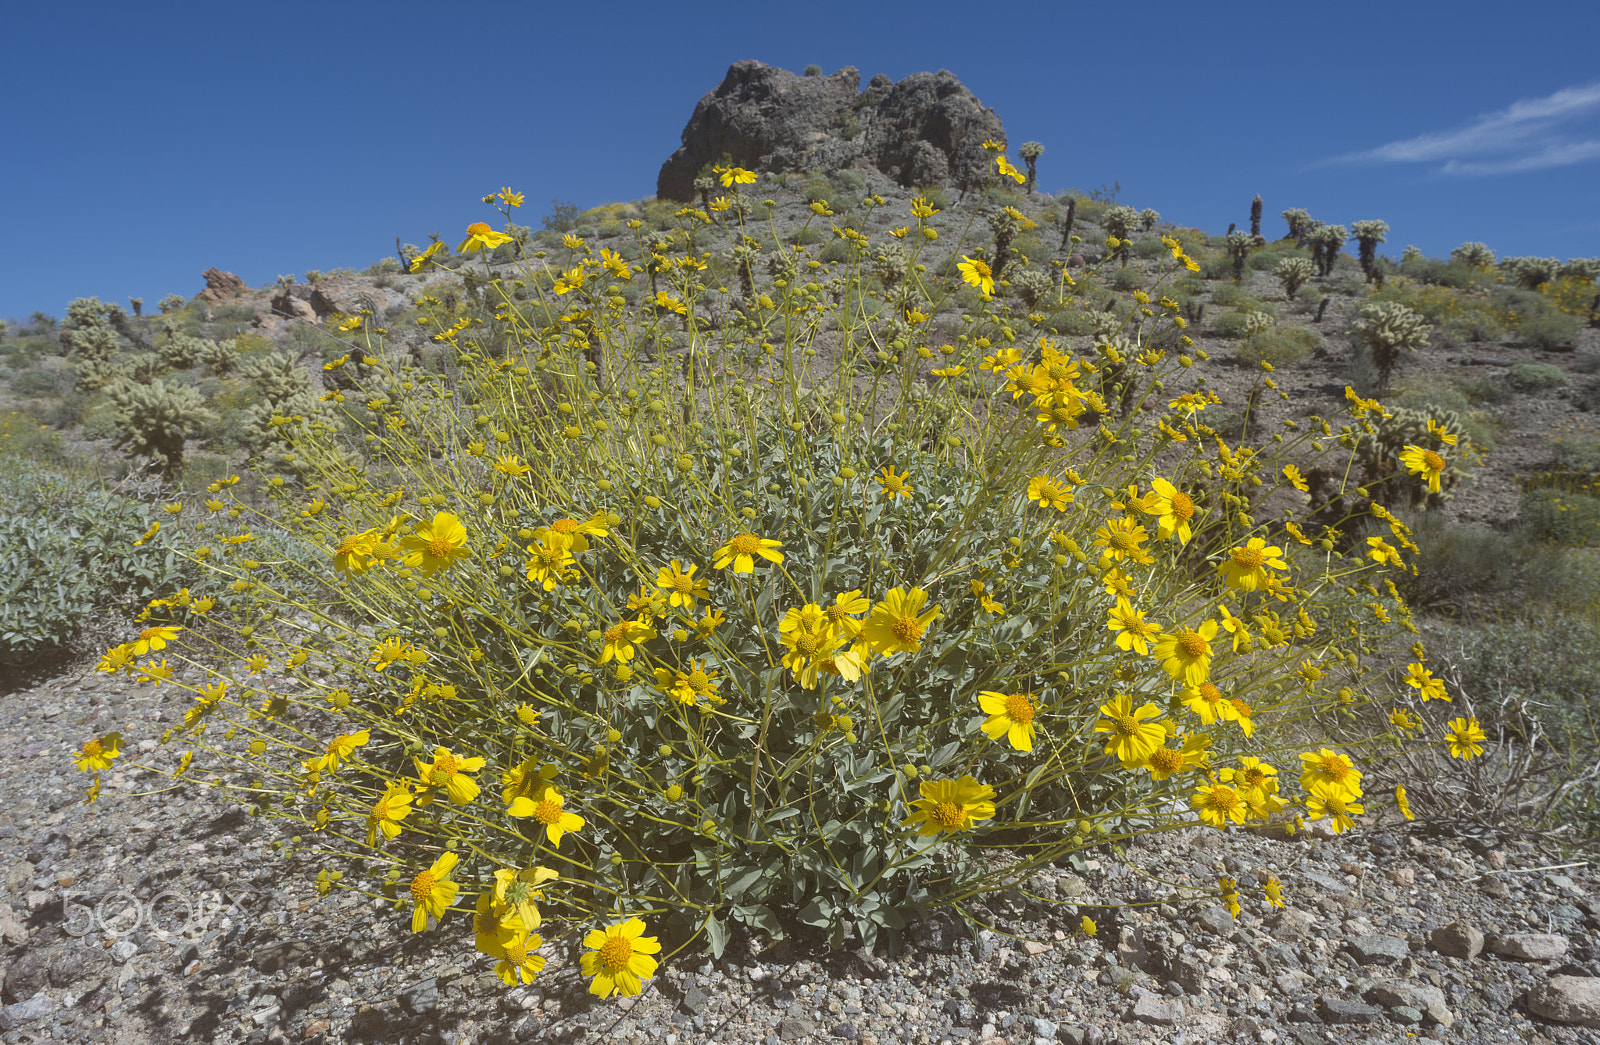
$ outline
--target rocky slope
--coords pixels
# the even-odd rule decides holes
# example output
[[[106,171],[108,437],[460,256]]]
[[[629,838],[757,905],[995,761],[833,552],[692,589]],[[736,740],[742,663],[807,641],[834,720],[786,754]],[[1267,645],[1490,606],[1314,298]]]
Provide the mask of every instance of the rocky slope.
[[[1370,825],[1348,834],[1287,839],[1190,829],[1145,840],[1120,857],[1111,852],[1035,877],[1028,892],[971,912],[988,927],[972,937],[946,914],[916,928],[901,956],[825,950],[798,940],[737,939],[720,962],[701,954],[667,962],[642,997],[594,1003],[569,951],[549,949],[550,965],[534,986],[506,989],[471,946],[464,916],[426,937],[409,933],[409,915],[349,892],[317,897],[313,866],[275,851],[277,825],[246,818],[202,786],[142,798],[160,779],[131,770],[109,773],[99,802],[81,804],[85,780],[68,758],[87,737],[121,727],[133,738],[181,715],[182,695],[92,675],[86,663],[75,672],[0,698],[8,756],[0,773],[0,867],[3,871],[0,1042],[460,1042],[609,1041],[640,1043],[835,1041],[930,1043],[1280,1043],[1391,1042],[1418,1035],[1459,1042],[1600,1042],[1600,926],[1600,874],[1581,857],[1488,833],[1459,837],[1419,824]],[[1241,882],[1239,918],[1214,903],[1220,875]],[[1289,907],[1271,909],[1257,882],[1280,878]],[[1098,922],[1095,939],[1077,931],[1084,913]]]

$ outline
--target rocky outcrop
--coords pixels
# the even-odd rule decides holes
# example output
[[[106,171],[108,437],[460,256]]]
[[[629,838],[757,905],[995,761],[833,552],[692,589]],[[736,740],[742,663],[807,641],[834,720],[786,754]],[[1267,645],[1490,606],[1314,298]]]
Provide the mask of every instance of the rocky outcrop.
[[[686,201],[696,197],[692,180],[705,165],[725,158],[734,165],[768,173],[870,166],[905,187],[947,183],[963,186],[977,184],[987,172],[983,141],[1006,142],[1001,120],[948,71],[913,74],[896,83],[880,73],[861,91],[859,71],[849,66],[829,76],[802,76],[755,61],[734,62],[720,86],[700,100],[682,134],[682,146],[662,165],[656,190],[659,198]]]
[[[247,292],[249,288],[243,279],[232,273],[223,271],[213,267],[206,270],[202,275],[206,282],[206,288],[200,292],[199,297],[211,303],[219,303],[239,296]]]

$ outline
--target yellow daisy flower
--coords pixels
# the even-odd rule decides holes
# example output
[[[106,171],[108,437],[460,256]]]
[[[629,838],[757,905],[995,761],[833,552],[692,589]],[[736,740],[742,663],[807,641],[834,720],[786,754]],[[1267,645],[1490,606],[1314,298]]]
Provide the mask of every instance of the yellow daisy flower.
[[[589,932],[582,943],[589,950],[580,957],[580,964],[584,976],[591,977],[590,992],[603,999],[615,994],[623,996],[636,996],[642,992],[642,980],[653,977],[657,969],[657,960],[649,956],[660,952],[658,938],[642,936],[647,925],[639,918],[630,918],[603,930],[597,929]]]

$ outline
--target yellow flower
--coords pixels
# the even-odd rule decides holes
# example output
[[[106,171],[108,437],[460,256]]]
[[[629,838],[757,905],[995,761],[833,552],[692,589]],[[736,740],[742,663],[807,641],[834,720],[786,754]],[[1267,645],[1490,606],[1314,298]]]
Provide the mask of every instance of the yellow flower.
[[[528,545],[526,549],[531,558],[524,563],[527,580],[537,583],[546,591],[554,590],[563,580],[575,575],[576,560],[573,555],[573,537],[553,530],[545,530],[539,544]]]
[[[165,648],[168,641],[174,639],[177,633],[184,629],[174,626],[159,626],[148,628],[143,630],[131,645],[131,652],[135,655],[144,655],[153,650],[160,650]]]
[[[930,372],[935,376],[948,378],[958,376],[966,371],[966,367],[962,365],[955,365],[947,367],[935,369]]]
[[[410,889],[411,900],[415,906],[412,923],[413,933],[421,933],[427,929],[430,919],[436,923],[441,921],[459,893],[459,885],[448,878],[460,860],[455,853],[447,851],[441,854],[428,869],[421,872],[413,878]]]
[[[1467,760],[1482,754],[1483,750],[1482,743],[1487,737],[1476,718],[1457,717],[1450,722],[1451,731],[1446,735],[1451,757]]]
[[[1219,626],[1216,621],[1208,619],[1195,629],[1183,628],[1162,635],[1154,645],[1154,655],[1162,661],[1162,667],[1173,677],[1192,687],[1207,681],[1212,655],[1210,640],[1216,637]]]
[[[435,242],[422,253],[412,260],[408,267],[408,271],[413,274],[420,272],[437,254],[449,250],[443,242]]]
[[[558,847],[564,833],[578,831],[584,827],[586,821],[580,815],[564,809],[564,797],[552,784],[546,784],[535,798],[520,796],[514,799],[507,808],[507,815],[516,818],[532,818],[545,827],[546,838],[553,847]]]
[[[1016,182],[1020,184],[1026,181],[1026,177],[1014,167],[1004,155],[997,155],[996,160],[997,166],[1000,174],[1011,178]]]
[[[438,512],[431,522],[418,524],[413,534],[402,539],[400,546],[405,553],[403,559],[407,566],[420,569],[425,576],[430,576],[441,567],[448,567],[458,560],[470,556],[465,528],[456,516],[447,512]]]
[[[1408,799],[1406,791],[1403,785],[1396,785],[1395,792],[1396,803],[1399,810],[1407,820],[1413,820],[1414,818]]]
[[[985,261],[964,256],[962,261],[957,266],[963,281],[979,289],[985,300],[992,295],[994,288],[992,269]]]
[[[656,636],[656,630],[645,623],[635,620],[624,620],[608,628],[603,634],[603,648],[598,662],[602,665],[614,659],[624,663],[635,656],[635,646]]]
[[[1327,816],[1332,820],[1331,828],[1336,835],[1354,826],[1354,816],[1364,813],[1364,806],[1354,800],[1360,795],[1351,795],[1334,785],[1318,782],[1308,789],[1311,793],[1305,802],[1312,821]]]
[[[1075,499],[1072,491],[1063,487],[1060,481],[1053,477],[1041,475],[1032,477],[1027,486],[1027,498],[1041,507],[1051,507],[1064,512]]]
[[[338,736],[328,743],[325,754],[311,763],[314,772],[332,772],[337,770],[343,762],[351,757],[357,747],[367,744],[370,738],[370,731],[362,730],[355,733]]]
[[[1080,919],[1079,928],[1080,933],[1086,937],[1094,937],[1098,930],[1096,922],[1089,915],[1082,915]]]
[[[1440,492],[1441,486],[1440,478],[1447,464],[1444,458],[1434,451],[1411,445],[1407,445],[1399,454],[1399,460],[1408,470],[1410,474],[1423,476],[1430,492]]]
[[[521,930],[511,929],[480,938],[480,950],[498,959],[494,969],[500,980],[508,986],[515,986],[519,981],[524,984],[532,982],[547,963],[547,959],[536,952],[544,945],[540,935]]]
[[[403,782],[388,782],[384,792],[374,803],[367,816],[367,844],[374,847],[380,830],[386,838],[392,839],[400,833],[400,823],[411,813],[414,796],[409,786]]]
[[[1285,479],[1295,489],[1302,492],[1309,492],[1309,484],[1303,476],[1297,466],[1291,464],[1283,467],[1282,472]]]
[[[1422,700],[1438,699],[1448,701],[1452,699],[1442,681],[1434,677],[1429,669],[1418,663],[1411,663],[1407,668],[1406,684],[1411,687],[1417,689]]]
[[[79,754],[74,759],[77,769],[86,772],[97,772],[111,767],[113,760],[120,756],[121,732],[112,732],[98,738],[91,739],[84,743]]]
[[[658,938],[642,936],[647,925],[639,918],[630,918],[602,930],[598,929],[589,932],[583,942],[588,951],[581,956],[580,963],[583,975],[591,977],[590,993],[602,998],[610,997],[613,993],[623,996],[636,996],[642,992],[642,980],[653,977],[657,968],[657,960],[649,956],[661,951]]]
[[[516,208],[520,208],[525,198],[524,193],[512,191],[509,187],[505,187],[496,194],[505,205]]]
[[[955,780],[923,781],[919,789],[921,797],[911,803],[913,811],[903,824],[908,827],[915,827],[921,837],[931,837],[943,833],[954,834],[970,830],[977,821],[990,819],[995,815],[994,790],[988,785],[979,783],[969,774]]]
[[[1247,801],[1236,789],[1221,783],[1209,782],[1200,786],[1190,800],[1190,806],[1195,810],[1202,821],[1219,829],[1224,828],[1229,820],[1242,824],[1248,819],[1249,809]]]
[[[880,476],[874,478],[882,488],[885,497],[891,501],[897,496],[909,499],[914,489],[908,481],[909,471],[898,475],[892,465],[887,465],[882,468]]]
[[[457,805],[466,805],[476,799],[481,788],[469,774],[481,770],[487,762],[483,757],[462,758],[454,755],[445,747],[435,747],[433,763],[426,763],[420,758],[414,758],[419,778],[425,787],[416,800],[419,806],[428,806],[433,800],[435,790],[444,789],[451,802]]]
[[[106,651],[96,668],[97,671],[113,674],[133,664],[135,659],[130,645],[124,644]]]
[[[472,253],[484,249],[492,249],[511,241],[511,236],[493,231],[487,223],[477,222],[469,225],[467,229],[467,237],[456,249],[458,253]]]
[[[719,176],[721,184],[725,189],[740,184],[752,184],[758,179],[755,172],[738,167],[730,167],[728,168],[721,168]]]
[[[897,587],[887,593],[884,600],[873,607],[871,615],[863,627],[862,635],[875,654],[886,657],[902,652],[915,652],[919,650],[921,639],[927,627],[941,616],[942,610],[937,606],[922,612],[928,597],[926,592],[919,588],[907,590]]]
[[[492,897],[493,905],[507,909],[513,915],[525,930],[531,931],[539,928],[542,922],[542,916],[534,900],[544,898],[539,887],[548,882],[557,880],[561,877],[557,871],[541,866],[517,870],[505,868],[495,870]]]
[[[1362,791],[1360,785],[1362,774],[1354,765],[1349,756],[1337,753],[1327,748],[1323,748],[1316,752],[1302,753],[1299,757],[1304,764],[1300,779],[1301,787],[1310,792],[1319,787],[1331,788],[1352,799],[1361,797]]]
[[[1233,588],[1248,591],[1254,591],[1266,588],[1269,576],[1267,569],[1287,570],[1287,564],[1281,557],[1283,553],[1280,547],[1267,545],[1263,538],[1251,537],[1243,547],[1235,547],[1218,567],[1225,584]]]
[[[1032,739],[1036,730],[1035,719],[1036,708],[1031,693],[1002,694],[994,691],[981,691],[978,698],[981,710],[990,716],[979,728],[994,741],[1005,735],[1012,749],[1029,752],[1033,749]]]
[[[1404,567],[1404,559],[1397,549],[1378,536],[1367,537],[1367,543],[1371,549],[1368,553],[1369,558],[1379,563],[1398,567]]]
[[[1093,546],[1104,548],[1113,561],[1127,560],[1145,564],[1153,562],[1153,558],[1142,546],[1149,533],[1130,516],[1119,516],[1108,520],[1097,529]]]
[[[980,607],[986,612],[994,614],[1003,614],[1005,609],[1004,605],[993,598],[991,594],[987,591],[985,583],[972,578],[969,582],[969,586],[974,596],[978,599]]]
[[[173,670],[165,659],[158,664],[152,659],[143,664],[138,666],[137,681],[150,683],[156,687],[163,681],[171,681]]]
[[[773,550],[782,546],[781,542],[746,532],[734,536],[714,553],[713,569],[725,569],[731,565],[735,573],[754,573],[754,556],[758,556],[775,563],[781,563],[784,558],[782,553]]]
[[[1268,903],[1275,908],[1284,908],[1285,904],[1282,893],[1282,885],[1276,875],[1269,875],[1263,887]]]
[[[1125,597],[1119,596],[1114,607],[1108,613],[1107,628],[1117,633],[1116,643],[1119,648],[1131,652],[1136,651],[1141,655],[1149,655],[1149,642],[1160,637],[1160,627],[1158,623],[1146,620],[1142,613]]]
[[[717,675],[704,669],[699,660],[691,659],[689,672],[658,667],[654,672],[658,685],[678,702],[687,706],[699,706],[702,698],[713,704],[726,702],[716,693]]]
[[[1211,725],[1221,721],[1227,721],[1235,718],[1235,712],[1232,704],[1215,684],[1208,681],[1200,683],[1197,687],[1185,689],[1180,697],[1184,706],[1195,713],[1204,725]]]
[[[1121,692],[1099,708],[1102,717],[1093,726],[1095,732],[1109,734],[1104,753],[1117,757],[1126,766],[1136,765],[1164,743],[1167,733],[1166,727],[1159,721],[1148,721],[1159,718],[1161,711],[1154,703],[1148,702],[1137,709],[1133,708],[1131,695]]]
[[[668,567],[663,567],[658,570],[656,582],[657,586],[668,593],[668,602],[671,607],[683,607],[692,613],[697,607],[697,598],[709,598],[709,586],[706,580],[696,580],[693,576],[698,567],[694,563],[684,567],[674,558]]]
[[[501,455],[495,459],[495,469],[513,478],[517,478],[531,471],[531,467],[520,459],[518,455]]]
[[[1222,876],[1218,878],[1218,883],[1220,894],[1221,905],[1225,907],[1232,916],[1236,917],[1243,911],[1238,901],[1237,882],[1233,877]]]

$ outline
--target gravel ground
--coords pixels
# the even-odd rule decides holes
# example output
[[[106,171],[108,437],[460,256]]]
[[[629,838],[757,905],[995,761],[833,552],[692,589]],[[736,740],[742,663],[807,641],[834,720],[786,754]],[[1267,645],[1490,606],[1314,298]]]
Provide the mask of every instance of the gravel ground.
[[[660,1042],[856,1041],[866,1043],[1392,1042],[1418,1036],[1465,1042],[1600,1042],[1600,974],[1600,877],[1583,858],[1485,832],[1418,823],[1368,827],[1340,836],[1293,839],[1186,829],[1140,842],[1120,859],[1104,853],[1076,873],[1061,868],[1033,879],[1031,891],[1053,902],[1000,898],[976,913],[991,926],[973,937],[946,917],[916,927],[908,952],[892,957],[782,942],[737,939],[719,963],[700,955],[668,962],[640,998],[594,1003],[569,951],[553,951],[546,971],[531,988],[504,989],[455,924],[450,946],[409,932],[409,918],[347,893],[316,897],[310,866],[275,854],[270,825],[241,815],[201,787],[140,799],[152,780],[131,769],[107,774],[100,802],[81,805],[84,780],[67,759],[86,737],[120,727],[136,738],[157,718],[177,719],[181,696],[90,674],[88,665],[0,697],[7,757],[0,764],[0,925],[4,989],[0,1041],[149,1042]],[[1239,879],[1244,909],[1236,919],[1205,895],[1222,873]],[[1281,878],[1290,907],[1270,909],[1256,884],[1271,872]],[[1074,933],[1084,912],[1100,924],[1093,940]]]

